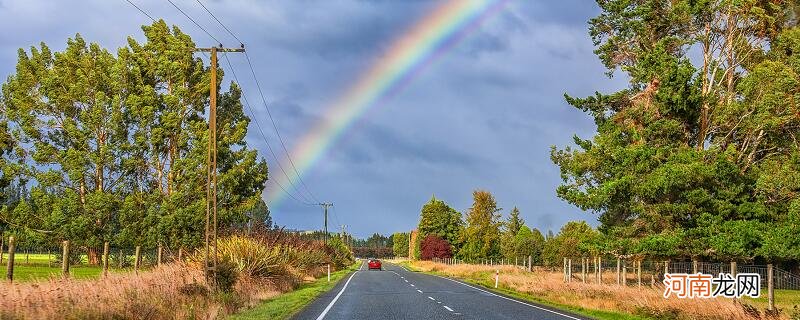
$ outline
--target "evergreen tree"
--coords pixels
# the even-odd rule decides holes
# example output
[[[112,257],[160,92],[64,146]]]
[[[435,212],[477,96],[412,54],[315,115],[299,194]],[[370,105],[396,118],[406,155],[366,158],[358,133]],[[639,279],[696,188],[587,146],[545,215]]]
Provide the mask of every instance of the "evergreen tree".
[[[395,256],[402,257],[407,257],[409,252],[409,233],[395,233],[392,235],[393,245],[393,252]]]
[[[499,209],[494,198],[491,193],[481,190],[475,190],[473,194],[474,201],[466,216],[466,226],[462,234],[462,239],[463,245],[458,255],[465,260],[472,260],[492,258],[496,259],[500,257],[500,220]]]
[[[463,227],[463,222],[460,213],[448,205],[443,201],[432,197],[430,201],[423,206],[421,210],[420,221],[418,227],[418,239],[422,240],[429,234],[437,235],[445,240],[456,248],[458,248],[459,240],[459,236]]]
[[[520,212],[515,206],[510,213],[508,219],[503,224],[501,234],[501,250],[502,254],[505,258],[510,260],[517,256],[516,253],[516,236],[524,225],[524,221],[520,216]]]

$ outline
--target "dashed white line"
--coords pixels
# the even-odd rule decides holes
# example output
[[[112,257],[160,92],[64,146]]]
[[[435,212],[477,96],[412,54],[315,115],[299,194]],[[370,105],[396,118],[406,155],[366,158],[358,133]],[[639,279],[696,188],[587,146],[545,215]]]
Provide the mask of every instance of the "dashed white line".
[[[481,289],[471,285],[449,278],[436,275],[432,275],[434,276],[454,282],[471,288],[488,294],[499,298],[515,302],[524,305],[544,311],[548,312],[567,318],[575,320],[581,320],[575,317],[544,308],[534,305],[513,299],[499,295],[489,291]]]
[[[408,280],[403,280],[407,283],[408,283]]]
[[[414,284],[410,284],[410,286],[415,287],[415,285]]]
[[[443,308],[447,309],[448,311],[453,312],[453,308],[452,310],[451,308],[447,306],[443,306]]]
[[[420,293],[422,293],[424,292],[418,289],[416,290]]]
[[[435,301],[436,301],[433,297],[429,296],[428,297],[429,299]]]

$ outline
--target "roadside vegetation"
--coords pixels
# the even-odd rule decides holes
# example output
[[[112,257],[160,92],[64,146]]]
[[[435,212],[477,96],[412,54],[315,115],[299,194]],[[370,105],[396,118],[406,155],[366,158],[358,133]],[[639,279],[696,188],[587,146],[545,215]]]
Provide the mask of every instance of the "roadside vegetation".
[[[312,282],[308,282],[301,285],[293,291],[270,298],[265,301],[258,304],[251,308],[231,316],[226,319],[234,320],[287,319],[298,312],[314,300],[320,295],[332,289],[337,283],[359,267],[361,265],[356,263],[347,268],[331,273],[330,281],[329,283],[326,276],[321,276]]]
[[[333,272],[350,268],[354,260],[348,247],[336,236],[327,244],[278,230],[265,230],[247,235],[234,235],[221,238],[219,242],[219,262],[215,290],[207,285],[201,268],[204,251],[198,250],[184,262],[168,263],[151,270],[125,274],[113,273],[108,276],[88,280],[55,278],[11,284],[7,282],[0,283],[0,319],[21,319],[212,319],[239,312],[260,304],[264,300],[280,296],[324,276],[329,264]],[[299,307],[310,299],[309,292],[318,292],[326,287],[321,283],[290,298],[281,298],[292,306]]]
[[[521,268],[509,265],[497,266],[459,264],[451,265],[427,261],[412,261],[407,264],[414,270],[433,273],[459,279],[482,286],[493,291],[495,271],[500,270],[499,293],[507,294],[524,300],[529,300],[600,319],[739,319],[744,320],[761,319],[760,311],[750,305],[753,301],[741,301],[723,298],[701,299],[664,299],[662,288],[610,286],[602,284],[582,283],[564,283],[562,273],[539,269],[529,272]],[[790,319],[790,314],[784,314],[773,318]],[[790,306],[785,304],[786,309],[791,310]],[[613,277],[610,273],[608,279]]]

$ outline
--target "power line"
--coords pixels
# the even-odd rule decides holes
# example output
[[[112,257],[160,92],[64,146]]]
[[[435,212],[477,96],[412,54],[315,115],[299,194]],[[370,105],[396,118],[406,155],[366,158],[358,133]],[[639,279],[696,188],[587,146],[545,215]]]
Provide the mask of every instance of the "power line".
[[[290,179],[289,175],[288,175],[283,167],[280,163],[273,149],[269,143],[251,106],[248,100],[246,95],[242,95],[245,105],[252,115],[257,128],[269,150],[279,168],[286,177]],[[300,200],[291,193],[281,184],[275,179],[275,182],[280,188],[282,190],[293,199],[303,204],[308,205],[316,205],[310,201],[298,190],[296,186],[292,185],[298,193],[305,200]],[[226,54],[223,55],[231,71],[233,76],[236,83],[240,83],[237,76],[232,64]],[[291,180],[288,181],[291,183]]]
[[[287,149],[280,134],[277,126],[264,95],[253,67],[251,60],[247,54],[248,53],[244,53],[246,58],[255,82],[263,103],[264,107],[267,112],[270,119],[275,132],[290,164],[302,186],[315,202],[319,202],[307,186],[299,172],[296,167],[292,159],[290,154]]]
[[[131,5],[149,18],[154,22],[156,21],[153,17],[146,12],[135,4],[129,0],[124,0],[126,1]]]
[[[200,29],[219,44],[221,45],[223,43],[220,41],[204,28],[198,23],[190,16],[186,13],[171,0],[166,0],[174,7],[192,22]]]
[[[245,51],[245,56],[262,100],[264,107],[267,112],[274,130],[289,163],[303,188],[310,196],[314,202],[319,202],[312,192],[310,190],[297,169],[287,148],[279,132],[278,127],[271,112],[262,90],[250,58]],[[219,23],[229,34],[243,45],[243,42],[204,5],[200,0],[196,0],[211,17]],[[289,179],[289,183],[291,183],[291,179]],[[253,114],[253,115],[255,119],[255,114]]]
[[[292,183],[292,179],[286,172],[268,141],[253,110],[248,101],[246,95],[242,96],[248,109],[252,115],[257,127],[271,154],[275,160],[279,168],[295,190],[305,200],[300,200],[291,193],[281,184],[276,180],[275,182],[280,188],[284,192],[293,199],[306,205],[315,205],[320,202],[310,190],[297,169],[287,149],[270,110],[262,90],[250,58],[245,52],[246,58],[261,98],[277,137],[286,156],[297,178],[300,182],[303,188],[315,203],[313,203]],[[166,0],[176,9],[212,39],[221,44],[221,42],[189,15],[179,7],[171,0]],[[234,38],[243,46],[243,42],[208,9],[200,0],[196,0],[206,12],[210,15]],[[156,21],[152,16],[129,0],[125,0],[131,5],[155,22]],[[227,55],[223,54],[234,76],[235,82],[240,83]]]
[[[215,19],[229,34],[241,44],[243,45],[243,42],[228,28],[199,0],[196,0],[201,6],[207,12]]]

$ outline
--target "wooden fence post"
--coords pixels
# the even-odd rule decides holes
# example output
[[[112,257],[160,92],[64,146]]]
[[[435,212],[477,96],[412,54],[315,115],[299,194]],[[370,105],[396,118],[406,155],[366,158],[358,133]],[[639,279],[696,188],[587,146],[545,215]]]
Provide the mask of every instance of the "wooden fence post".
[[[141,261],[141,246],[136,246],[135,249],[135,258],[134,269],[136,274],[138,274],[139,269]]]
[[[110,245],[108,241],[106,241],[105,243],[104,241],[103,254],[103,276],[106,277],[108,276],[109,258],[109,251]]]
[[[769,263],[767,266],[768,288],[768,308],[770,311],[774,310],[774,287],[773,268],[773,264]]]
[[[178,261],[182,261],[183,256],[183,252],[182,247],[179,247],[178,250]]]
[[[0,263],[1,265],[3,261],[4,251],[4,239],[1,234],[0,237]]]
[[[737,274],[737,262],[735,261],[731,261],[730,266],[731,269],[730,274],[735,278]]]
[[[695,259],[692,260],[693,266],[693,272],[694,274],[698,273],[698,261]]]
[[[160,244],[159,243],[157,250],[157,266],[161,266],[162,260],[163,246]]]
[[[531,272],[532,272],[532,257],[530,254],[528,257],[528,271]]]
[[[571,268],[572,262],[571,264],[572,260],[571,258],[569,259],[568,260],[567,277],[567,281],[568,283],[571,282],[571,277],[572,279],[571,273],[572,269]]]
[[[669,265],[670,261],[669,260],[665,260],[667,261],[664,261],[664,274],[667,275],[665,274],[669,273]]]
[[[596,279],[598,284],[602,284],[602,257],[599,256],[596,258],[597,262],[597,277]]]
[[[642,285],[642,277],[641,279],[642,271],[642,262],[641,260],[637,260],[636,263],[638,265],[637,270],[637,276],[638,286],[641,287]]]
[[[69,261],[70,251],[70,241],[65,239],[62,243],[62,275],[65,279],[69,277],[69,271],[70,265]]]
[[[564,282],[567,282],[567,257],[563,258],[563,269],[562,267],[563,273],[563,278]]]
[[[617,284],[620,285],[621,283],[621,273],[620,275],[621,269],[621,260],[618,256],[617,261],[617,266],[616,270],[617,278]]]
[[[623,286],[627,286],[627,264],[625,260],[622,260],[622,284]]]
[[[12,236],[9,237],[8,246],[8,257],[6,277],[9,282],[13,282],[14,265],[15,243],[15,238]],[[2,254],[2,251],[0,251],[0,254]]]
[[[585,283],[586,281],[586,260],[588,259],[584,258],[581,258],[581,270],[582,282]]]

